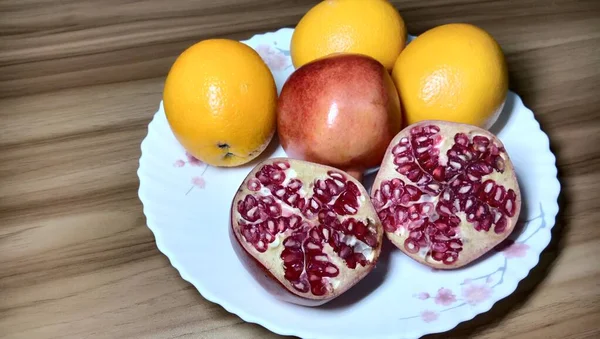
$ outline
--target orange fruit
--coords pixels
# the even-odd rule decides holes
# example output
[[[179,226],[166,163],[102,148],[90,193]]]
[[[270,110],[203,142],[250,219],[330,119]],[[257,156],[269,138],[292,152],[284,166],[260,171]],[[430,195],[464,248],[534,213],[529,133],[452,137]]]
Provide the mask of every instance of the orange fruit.
[[[266,147],[273,137],[276,125],[276,108],[277,90],[272,74],[259,55],[251,48],[239,42],[225,39],[212,39],[200,42],[190,47],[180,55],[172,66],[166,80],[163,96],[164,108],[170,127],[178,140],[189,153],[210,165],[227,167],[236,166],[249,162],[260,154]]]
[[[407,35],[404,21],[396,9],[387,0],[326,0],[318,4],[306,13],[296,27],[292,37],[290,51],[293,63],[296,68],[316,59],[335,53],[354,53],[363,54],[373,57],[390,70],[405,45]]]
[[[430,119],[450,121],[469,124],[487,128],[491,126],[501,111],[508,91],[508,75],[506,63],[501,48],[491,35],[478,27],[468,24],[447,24],[432,29],[419,36],[407,46],[396,61],[392,74],[395,83],[400,95],[408,124]]]

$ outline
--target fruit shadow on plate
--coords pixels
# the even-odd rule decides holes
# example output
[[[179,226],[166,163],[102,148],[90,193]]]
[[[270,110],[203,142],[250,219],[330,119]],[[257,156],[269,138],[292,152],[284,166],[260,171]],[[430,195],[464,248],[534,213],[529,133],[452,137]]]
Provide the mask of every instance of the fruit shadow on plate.
[[[361,301],[377,289],[386,279],[389,269],[389,264],[391,253],[396,249],[384,236],[381,253],[375,267],[368,275],[347,291],[333,300],[317,308],[324,310],[334,310],[351,306]]]
[[[385,280],[389,270],[389,262],[392,252],[397,250],[384,236],[381,253],[375,268],[363,279],[345,293],[318,308],[325,311],[338,309],[352,306],[368,296],[378,288]],[[509,91],[505,104],[502,111],[494,125],[490,128],[490,132],[496,135],[502,130],[509,120],[515,104],[515,94]],[[526,220],[529,220],[528,210],[526,200],[527,195],[523,190],[524,186],[520,184],[522,201],[521,215],[519,219],[523,220],[517,224],[508,239],[517,239],[521,233],[525,230]],[[255,159],[246,165],[250,168],[267,159],[272,157],[280,145],[276,133],[267,148]],[[362,181],[363,185],[369,194],[373,183],[378,172],[378,168],[367,171]],[[457,270],[465,269],[484,260],[497,253],[505,242],[503,242],[494,249],[484,255],[471,263]],[[517,173],[517,180],[520,180]]]
[[[514,110],[516,99],[516,95],[513,91],[509,91],[504,105],[502,111],[498,117],[497,121],[492,125],[489,131],[495,135],[498,135],[505,126],[509,120],[511,115]]]
[[[377,289],[385,280],[388,273],[391,254],[393,251],[397,250],[394,245],[390,243],[384,235],[383,239],[382,250],[375,268],[364,278],[349,290],[333,300],[319,307],[324,310],[331,310],[343,308],[351,306],[366,297]],[[379,169],[373,169],[366,173],[362,181],[363,185],[369,194],[373,183]]]
[[[381,254],[375,269],[361,281],[345,293],[332,301],[318,308],[325,310],[330,310],[342,308],[350,306],[360,301],[378,288],[385,280],[388,272],[390,256],[393,251],[397,250],[384,236]],[[540,215],[529,215],[528,205],[526,200],[528,195],[524,190],[524,185],[521,184],[517,173],[517,179],[520,184],[522,201],[521,210],[519,221],[508,238],[484,255],[465,266],[451,271],[436,270],[436,272],[443,273],[449,273],[467,269],[471,266],[486,260],[491,256],[495,255],[498,251],[502,250],[504,246],[513,242],[525,231],[528,225],[528,220],[538,217]],[[377,173],[375,172],[365,176],[364,184],[369,191],[373,181]]]
[[[271,141],[265,149],[261,154],[251,161],[244,165],[244,167],[251,169],[253,168],[263,161],[264,161],[272,157],[279,147],[280,145],[277,133],[276,132]],[[281,155],[284,156],[286,155]]]

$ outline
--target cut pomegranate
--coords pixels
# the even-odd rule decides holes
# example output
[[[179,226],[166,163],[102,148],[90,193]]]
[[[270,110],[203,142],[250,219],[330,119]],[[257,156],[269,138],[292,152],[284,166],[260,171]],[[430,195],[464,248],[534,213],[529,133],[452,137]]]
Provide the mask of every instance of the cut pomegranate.
[[[249,270],[266,289],[285,301],[310,306],[316,306],[331,300],[350,288],[372,270],[380,254],[383,234],[383,228],[363,186],[348,174],[334,168],[305,161],[281,158],[267,160],[256,166],[243,182],[233,200],[231,212],[231,226],[232,243],[238,255]]]
[[[500,140],[487,131],[474,126],[440,121],[423,121],[405,128],[397,135],[389,146],[371,192],[372,202],[377,211],[387,236],[395,245],[412,258],[434,268],[449,269],[463,266],[476,259],[504,240],[512,231],[517,221],[521,204],[520,192],[514,169],[507,153]]]

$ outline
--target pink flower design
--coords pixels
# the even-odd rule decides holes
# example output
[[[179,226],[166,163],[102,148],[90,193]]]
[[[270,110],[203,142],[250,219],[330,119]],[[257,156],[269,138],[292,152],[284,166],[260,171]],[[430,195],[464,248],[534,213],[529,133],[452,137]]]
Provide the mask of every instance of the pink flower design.
[[[182,160],[178,160],[172,165],[175,167],[181,167],[185,166],[185,162]]]
[[[192,178],[192,184],[197,187],[201,189],[205,188],[206,184],[205,180],[203,177],[199,177],[197,176]]]
[[[286,68],[289,64],[289,60],[282,52],[277,49],[272,47],[269,45],[264,44],[259,46],[255,49],[268,66],[271,69],[275,71],[280,71]]]
[[[438,315],[436,312],[427,310],[421,313],[421,317],[423,321],[428,322],[432,322],[438,319]]]
[[[456,301],[456,297],[450,289],[444,288],[440,288],[435,298],[435,303],[438,304],[442,305],[447,306],[455,302]]]
[[[419,292],[421,293],[414,294],[413,297],[414,297],[421,300],[425,300],[429,298],[430,298],[430,294],[426,292]]]
[[[472,305],[476,305],[488,299],[492,294],[492,289],[485,285],[469,285],[464,288],[462,293],[465,300],[468,304]]]
[[[503,253],[505,257],[509,259],[514,258],[518,258],[525,257],[529,248],[527,244],[515,242],[509,246],[502,250]]]
[[[186,152],[186,155],[187,161],[190,165],[195,166],[200,166],[204,163],[202,161],[196,158],[192,155],[190,153]]]

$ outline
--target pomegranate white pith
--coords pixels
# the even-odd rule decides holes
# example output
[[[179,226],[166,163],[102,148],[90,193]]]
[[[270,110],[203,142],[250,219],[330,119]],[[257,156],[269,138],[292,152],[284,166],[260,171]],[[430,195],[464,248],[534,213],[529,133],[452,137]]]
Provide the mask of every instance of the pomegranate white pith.
[[[371,191],[372,202],[377,211],[387,236],[400,249],[415,260],[437,269],[449,269],[463,266],[478,258],[506,238],[512,231],[517,221],[521,204],[520,192],[513,166],[503,145],[496,137],[487,131],[474,126],[441,121],[423,121],[405,128],[394,138],[387,151]]]
[[[346,173],[328,166],[297,160],[280,158],[268,160],[256,166],[243,182],[233,200],[231,212],[232,233],[237,240],[233,243],[243,248],[242,256],[254,258],[245,264],[258,265],[280,284],[266,283],[266,288],[282,299],[304,305],[314,306],[327,302],[345,291],[365,276],[374,266],[380,253],[383,229],[366,191],[359,182]],[[264,275],[256,274],[259,282],[265,285]],[[289,292],[272,291],[284,288]],[[249,267],[252,273],[255,267]]]

